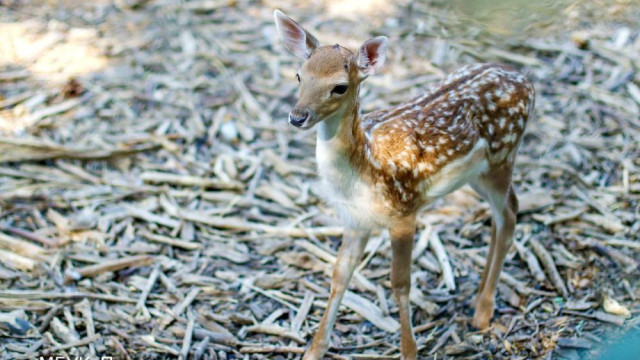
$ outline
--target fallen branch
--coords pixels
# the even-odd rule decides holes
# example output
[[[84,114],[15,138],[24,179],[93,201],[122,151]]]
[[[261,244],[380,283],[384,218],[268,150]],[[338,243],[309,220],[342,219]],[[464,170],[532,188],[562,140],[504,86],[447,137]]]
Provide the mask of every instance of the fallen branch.
[[[210,188],[226,190],[236,190],[241,189],[245,186],[241,183],[236,181],[224,181],[203,177],[152,171],[141,173],[140,178],[144,181],[149,183],[164,184],[162,183],[183,186],[195,186],[205,188]]]
[[[97,340],[101,338],[101,335],[97,334],[96,335],[87,337],[73,342],[52,347],[48,350],[52,353],[54,353],[57,351],[80,347],[81,346],[85,346],[92,343]]]
[[[111,295],[91,293],[81,292],[61,293],[35,291],[9,290],[0,290],[0,302],[4,301],[1,298],[16,299],[81,299],[86,298],[113,302],[136,303],[137,300],[129,298],[115,296]]]
[[[294,332],[285,328],[275,325],[270,325],[259,324],[248,327],[247,330],[249,332],[254,332],[267,334],[281,337],[289,339],[294,341],[300,344],[306,344],[305,338],[304,339]]]
[[[551,254],[535,239],[531,239],[530,243],[534,252],[542,264],[546,271],[549,276],[550,280],[554,287],[563,297],[568,298],[569,293],[563,280],[556,267],[555,263]]]
[[[154,262],[155,260],[152,256],[146,255],[140,255],[126,258],[122,258],[113,260],[109,260],[102,263],[88,266],[76,270],[71,273],[66,275],[65,280],[67,283],[87,277],[93,277],[103,273],[116,271],[133,266],[137,266],[139,267],[146,266]]]
[[[447,253],[436,231],[432,231],[431,236],[429,242],[430,246],[436,257],[440,265],[442,272],[444,281],[446,286],[449,291],[455,291],[456,287],[455,283],[455,279]]]
[[[521,243],[517,241],[514,241],[515,246],[520,258],[526,262],[530,272],[534,277],[537,282],[544,282],[546,279],[545,275],[537,259],[534,254],[530,251]]]
[[[0,262],[9,267],[18,270],[28,271],[33,270],[37,262],[30,258],[20,255],[16,254],[13,252],[0,249]]]
[[[152,233],[146,230],[139,230],[138,234],[152,241],[173,246],[176,247],[188,250],[192,250],[201,249],[202,245],[201,243],[186,241]]]
[[[285,354],[289,353],[294,354],[303,354],[306,349],[302,347],[293,347],[271,346],[262,347],[258,346],[245,346],[240,349],[240,353],[272,353]]]

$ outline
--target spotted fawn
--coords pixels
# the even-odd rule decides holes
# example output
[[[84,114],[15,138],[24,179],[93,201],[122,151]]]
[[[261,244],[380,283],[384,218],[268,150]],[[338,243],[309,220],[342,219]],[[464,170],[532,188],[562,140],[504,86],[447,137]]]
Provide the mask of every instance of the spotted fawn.
[[[303,360],[319,360],[325,355],[340,303],[355,269],[359,262],[372,228],[387,227],[390,233],[392,253],[391,282],[401,324],[401,359],[412,360],[417,359],[417,349],[412,327],[409,294],[411,287],[411,256],[416,225],[416,213],[424,206],[468,183],[490,204],[492,216],[491,240],[486,263],[476,298],[472,325],[479,329],[488,329],[494,312],[494,296],[499,275],[507,252],[512,243],[518,205],[512,182],[515,156],[534,104],[535,93],[532,84],[522,75],[507,67],[494,64],[477,64],[464,67],[454,72],[420,96],[404,103],[366,114],[360,113],[359,92],[360,84],[369,76],[379,71],[385,62],[388,39],[382,35],[363,42],[356,54],[341,45],[321,45],[315,37],[277,9],[274,15],[277,30],[286,48],[304,61],[297,74],[300,86],[299,99],[289,115],[289,124],[301,129],[309,129],[317,125],[316,157],[324,196],[335,208],[346,228],[333,271],[330,295],[324,315],[310,347],[304,356]]]

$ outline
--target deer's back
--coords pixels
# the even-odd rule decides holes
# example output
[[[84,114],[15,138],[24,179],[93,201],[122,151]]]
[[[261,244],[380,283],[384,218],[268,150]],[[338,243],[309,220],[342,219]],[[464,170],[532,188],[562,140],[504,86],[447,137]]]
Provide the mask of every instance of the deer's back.
[[[363,118],[362,124],[366,139],[365,145],[367,157],[372,166],[372,176],[376,182],[384,182],[395,202],[416,204],[415,198],[427,191],[437,178],[458,175],[467,166],[471,172],[482,161],[489,163],[512,162],[533,106],[534,98],[534,88],[522,74],[503,66],[494,64],[477,64],[464,67],[452,73],[440,83],[429,88],[423,95],[405,103],[367,114]]]

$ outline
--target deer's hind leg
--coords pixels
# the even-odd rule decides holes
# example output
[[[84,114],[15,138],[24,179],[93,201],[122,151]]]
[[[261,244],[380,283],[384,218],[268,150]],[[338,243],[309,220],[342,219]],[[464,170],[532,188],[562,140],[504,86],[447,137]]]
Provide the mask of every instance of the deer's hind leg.
[[[498,166],[492,166],[488,173],[481,175],[473,185],[486,199],[490,204],[492,216],[492,235],[487,260],[475,302],[475,312],[472,325],[479,329],[485,329],[489,327],[494,312],[495,292],[499,276],[507,253],[512,244],[518,208],[518,201],[511,182],[512,164],[502,164]]]
[[[480,294],[484,288],[490,267],[489,265],[492,261],[493,256],[495,251],[496,225],[494,217],[491,217],[491,233],[489,247],[486,259],[486,264],[483,270],[481,281],[479,285],[476,293]],[[484,190],[474,183],[472,186],[474,190],[478,193],[486,200],[488,195]],[[473,303],[473,307],[477,301],[477,296]]]

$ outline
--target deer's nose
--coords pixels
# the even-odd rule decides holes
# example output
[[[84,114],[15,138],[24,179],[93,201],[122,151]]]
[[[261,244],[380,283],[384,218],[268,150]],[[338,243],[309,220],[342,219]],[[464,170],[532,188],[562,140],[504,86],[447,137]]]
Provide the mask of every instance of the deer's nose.
[[[301,111],[294,110],[290,112],[289,117],[289,123],[294,126],[298,127],[302,126],[309,116],[309,112],[307,110]]]

